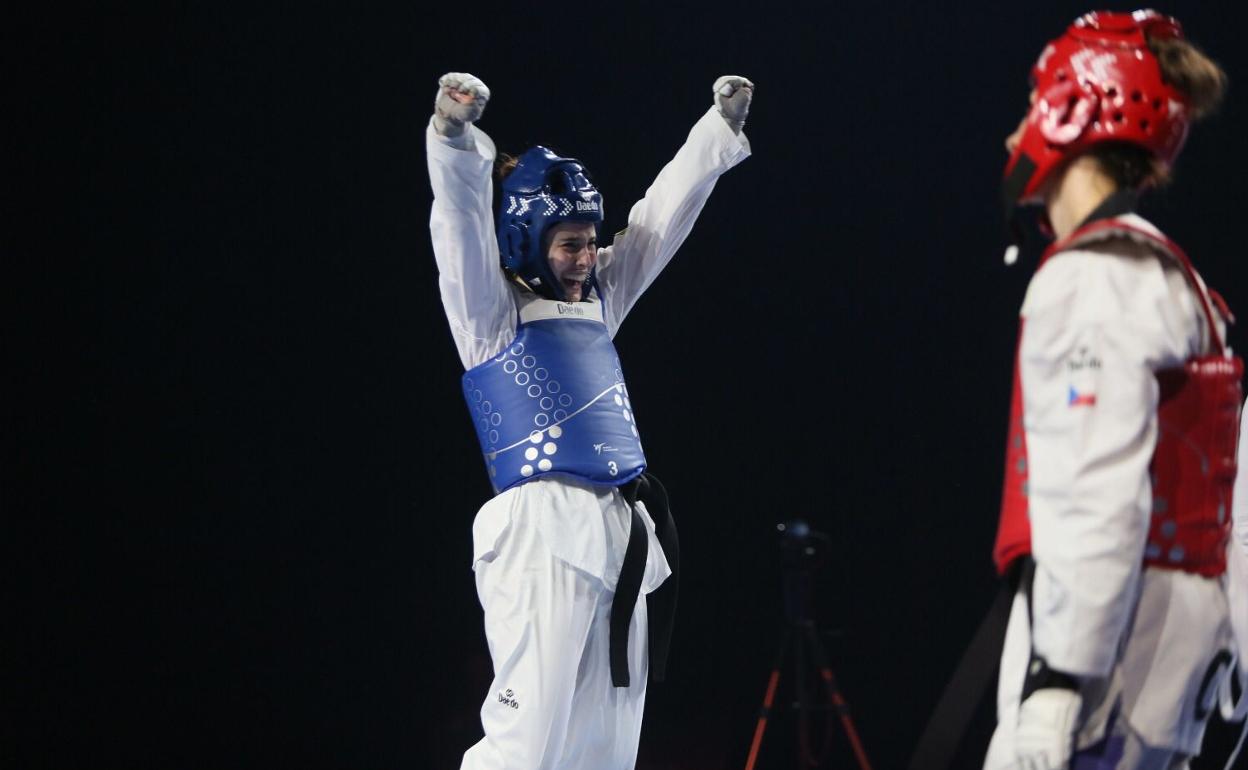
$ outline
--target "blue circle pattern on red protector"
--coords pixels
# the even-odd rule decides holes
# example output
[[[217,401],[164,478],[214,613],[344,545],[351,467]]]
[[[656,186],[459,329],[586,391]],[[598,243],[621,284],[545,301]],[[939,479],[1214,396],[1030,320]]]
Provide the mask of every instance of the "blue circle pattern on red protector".
[[[461,382],[493,487],[498,491],[546,474],[567,474],[598,484],[621,485],[641,474],[646,464],[629,396],[617,354],[602,322],[575,318],[553,318],[520,324],[516,338],[500,355],[466,372]]]

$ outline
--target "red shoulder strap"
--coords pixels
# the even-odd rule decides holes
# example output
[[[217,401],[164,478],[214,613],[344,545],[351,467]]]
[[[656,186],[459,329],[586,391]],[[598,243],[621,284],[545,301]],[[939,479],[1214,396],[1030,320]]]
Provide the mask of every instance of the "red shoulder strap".
[[[1178,245],[1165,236],[1126,222],[1119,218],[1097,220],[1082,227],[1065,238],[1050,245],[1041,258],[1041,264],[1055,254],[1099,235],[1123,234],[1138,240],[1144,240],[1154,247],[1172,257],[1180,266],[1200,299],[1212,342],[1218,355],[1223,355],[1226,347],[1218,332],[1210,297],[1210,293],[1186,254]]]

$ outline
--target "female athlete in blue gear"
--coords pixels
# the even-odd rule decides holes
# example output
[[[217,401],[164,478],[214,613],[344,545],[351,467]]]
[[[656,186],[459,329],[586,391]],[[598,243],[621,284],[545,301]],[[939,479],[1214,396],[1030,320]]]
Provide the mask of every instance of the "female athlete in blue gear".
[[[750,155],[749,143],[742,131],[755,86],[746,77],[722,76],[713,85],[713,105],[691,130],[688,139],[629,214],[627,227],[609,246],[598,246],[603,200],[582,164],[538,146],[521,155],[502,182],[496,217],[490,180],[497,152],[491,139],[476,126],[491,94],[481,79],[454,72],[440,78],[434,112],[426,133],[428,165],[434,196],[430,225],[444,309],[464,368],[463,389],[496,495],[479,510],[473,525],[473,566],[495,676],[480,711],[485,737],[464,754],[463,770],[584,768],[629,769],[635,765],[649,668],[647,596],[673,571],[655,528],[662,496],[647,479],[638,423],[612,339],[626,315],[685,240],[720,175]]]

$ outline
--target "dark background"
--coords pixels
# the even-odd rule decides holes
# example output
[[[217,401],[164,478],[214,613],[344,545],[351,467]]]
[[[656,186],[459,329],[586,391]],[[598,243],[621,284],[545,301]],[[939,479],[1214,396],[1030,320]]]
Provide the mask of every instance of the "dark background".
[[[457,69],[481,76],[495,94],[480,125],[507,151],[541,141],[585,161],[605,195],[611,233],[709,104],[716,75],[742,73],[758,84],[747,131],[756,154],[722,179],[682,251],[617,336],[653,470],[666,482],[682,532],[684,576],[670,682],[651,687],[639,768],[742,767],[780,629],[779,521],[801,517],[831,537],[816,604],[831,660],[877,769],[903,766],[944,683],[997,587],[989,556],[998,500],[1016,314],[1036,255],[1007,270],[997,193],[1005,137],[1023,115],[1032,60],[1084,4],[700,4],[471,5],[440,2],[226,7],[213,3],[57,8],[10,30],[5,249],[6,309],[6,526],[5,712],[0,757],[2,767],[452,767],[480,732],[476,713],[491,675],[470,568],[472,515],[490,493],[457,386],[461,370],[440,306],[430,245],[423,135],[439,74]],[[1243,241],[1248,115],[1244,4],[1166,6],[1228,71],[1233,85],[1222,113],[1194,130],[1173,185],[1142,210],[1191,252],[1210,284],[1248,314]],[[793,720],[782,716],[769,730],[761,767],[790,766]],[[982,722],[964,764],[976,762],[992,724]],[[1226,731],[1214,730],[1208,754],[1226,756]],[[851,766],[839,734],[829,766]]]

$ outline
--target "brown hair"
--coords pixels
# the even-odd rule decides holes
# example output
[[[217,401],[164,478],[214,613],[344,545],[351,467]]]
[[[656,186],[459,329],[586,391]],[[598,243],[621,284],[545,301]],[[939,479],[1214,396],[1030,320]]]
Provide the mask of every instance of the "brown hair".
[[[1088,154],[1096,160],[1102,171],[1112,179],[1119,189],[1142,189],[1146,187],[1162,187],[1170,182],[1169,170],[1164,162],[1150,151],[1138,145],[1125,142],[1100,142],[1088,149]]]
[[[494,175],[496,180],[500,183],[514,170],[518,163],[519,158],[506,153],[499,153],[494,163]]]
[[[1227,86],[1227,76],[1220,66],[1187,40],[1170,38],[1149,38],[1148,46],[1158,61],[1163,81],[1184,94],[1193,121],[1199,120],[1215,112],[1221,102]],[[1170,171],[1162,161],[1143,148],[1133,144],[1118,142],[1106,142],[1095,146],[1088,152],[1097,160],[1103,171],[1111,177],[1120,188],[1139,189],[1146,187],[1162,187],[1170,181]]]
[[[1227,76],[1220,66],[1208,57],[1194,45],[1184,39],[1162,38],[1150,38],[1147,44],[1159,62],[1163,81],[1186,95],[1193,120],[1199,120],[1214,112],[1220,104],[1227,86]]]

